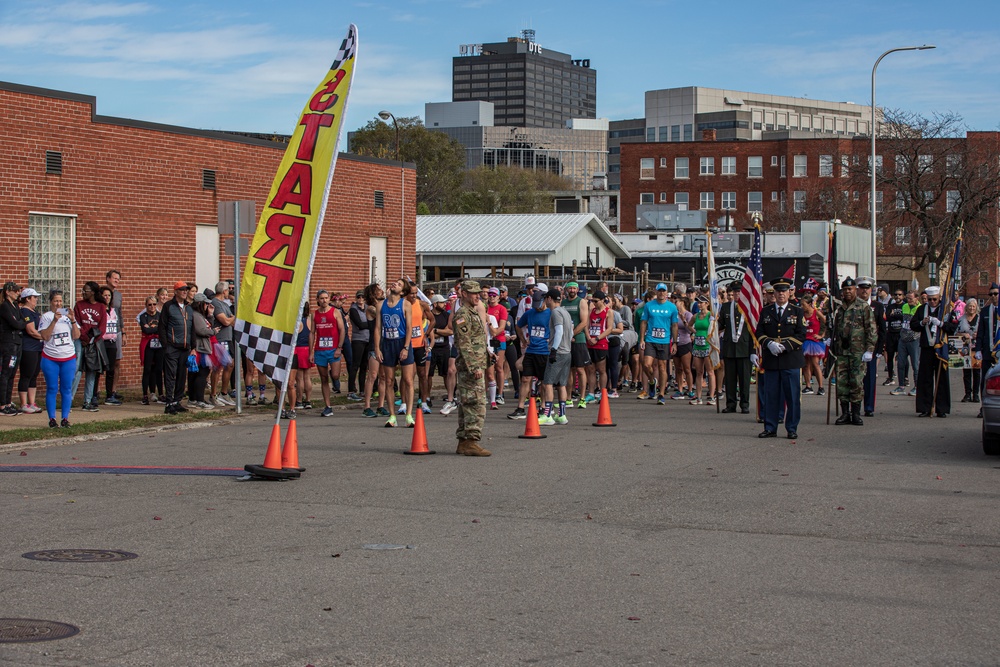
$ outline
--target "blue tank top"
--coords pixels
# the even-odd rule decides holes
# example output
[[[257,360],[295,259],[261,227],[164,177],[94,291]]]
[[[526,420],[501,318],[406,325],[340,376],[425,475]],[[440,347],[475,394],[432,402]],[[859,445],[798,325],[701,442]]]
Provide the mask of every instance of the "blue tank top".
[[[308,319],[308,315],[304,315],[301,319],[302,325],[302,329],[298,332],[295,343],[296,347],[309,347],[310,332],[307,326]]]
[[[404,340],[406,335],[406,325],[405,314],[403,306],[404,301],[401,298],[394,307],[389,307],[387,301],[383,301],[381,309],[381,324],[382,328],[381,335],[382,339],[387,340]]]

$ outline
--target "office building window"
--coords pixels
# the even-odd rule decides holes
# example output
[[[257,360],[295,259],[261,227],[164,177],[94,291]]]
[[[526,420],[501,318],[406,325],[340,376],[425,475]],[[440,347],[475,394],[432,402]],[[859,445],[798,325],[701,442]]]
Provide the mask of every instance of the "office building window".
[[[676,192],[674,195],[674,203],[679,206],[679,210],[688,210],[689,204],[689,194],[686,192]]]
[[[755,211],[762,211],[762,192],[748,192],[748,206],[747,210],[750,212]]]
[[[845,178],[849,176],[850,170],[850,157],[844,154],[841,158],[841,163],[840,176]]]
[[[654,170],[654,158],[641,158],[640,163],[640,179],[645,180],[650,180],[655,178]]]
[[[946,176],[955,178],[960,176],[962,160],[960,155],[948,155],[946,159]]]
[[[714,192],[700,192],[700,209],[707,210],[711,210],[715,208],[714,201]]]
[[[736,175],[736,157],[722,157],[722,175]]]
[[[681,158],[679,157],[674,159],[675,165],[675,179],[684,179],[689,178],[689,158],[685,157]]]
[[[693,141],[693,124],[684,124],[683,127],[684,141]]]
[[[671,125],[671,142],[680,142],[681,136],[680,125]]]
[[[793,158],[793,177],[807,177],[807,155],[795,155]]]
[[[804,212],[806,207],[806,191],[793,191],[793,211],[797,213]]]
[[[875,203],[876,212],[882,212],[883,208],[883,192],[877,190],[876,194]]]
[[[785,178],[787,174],[787,157],[783,155],[780,158],[780,172],[779,176],[782,178]]]
[[[655,137],[656,127],[647,127],[646,130],[646,142],[655,142]]]
[[[722,192],[722,210],[736,210],[736,194],[735,190],[730,192]]]
[[[910,162],[907,156],[897,154],[895,157],[895,169],[897,174],[906,174],[909,169]]]
[[[897,191],[896,196],[896,210],[903,210],[907,209],[907,194],[902,191]]]
[[[946,212],[953,213],[958,211],[960,206],[960,196],[959,191],[953,190],[946,191]]]
[[[658,130],[659,142],[668,142],[668,126],[660,126]]]
[[[833,155],[819,155],[819,177],[833,177]]]
[[[700,160],[700,175],[714,175],[715,171],[715,163],[713,157],[701,157]]]
[[[911,239],[911,229],[908,225],[903,227],[897,227],[895,231],[895,246],[910,246],[912,242]]]
[[[918,155],[918,167],[919,173],[933,173],[933,155]]]
[[[918,228],[918,245],[923,246],[927,246],[927,233],[926,229],[922,228]]]
[[[753,178],[758,178],[762,177],[762,156],[750,156],[748,159],[748,177]]]

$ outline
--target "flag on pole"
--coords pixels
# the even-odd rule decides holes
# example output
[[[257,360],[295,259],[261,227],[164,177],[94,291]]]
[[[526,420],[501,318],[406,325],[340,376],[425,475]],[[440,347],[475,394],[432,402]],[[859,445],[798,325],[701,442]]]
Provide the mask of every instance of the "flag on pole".
[[[747,267],[737,299],[737,306],[742,313],[752,333],[755,331],[763,305],[762,286],[761,236],[759,222],[755,221],[754,238],[751,252]]]
[[[358,43],[357,28],[352,23],[329,71],[311,96],[300,117],[273,182],[250,248],[240,290],[235,331],[248,359],[263,373],[276,382],[284,384],[294,347],[294,337],[305,300],[329,195],[348,96],[353,76]]]
[[[941,319],[943,323],[950,316],[957,298],[957,285],[963,230],[960,228],[953,255],[953,259],[948,278],[941,294],[943,307],[941,311],[943,315]],[[943,326],[938,326],[938,340],[935,344],[936,355],[940,361],[946,364],[949,362],[949,349],[948,336],[944,331]]]
[[[718,280],[716,272],[712,242],[712,232],[706,229],[707,241],[707,255],[712,317],[712,324],[709,331],[710,357],[713,369],[719,368],[721,364],[721,351],[717,323],[721,308],[718,291]]]
[[[793,265],[783,274],[783,278],[791,280],[794,286],[795,277],[796,273],[796,267],[797,261],[793,261]]]

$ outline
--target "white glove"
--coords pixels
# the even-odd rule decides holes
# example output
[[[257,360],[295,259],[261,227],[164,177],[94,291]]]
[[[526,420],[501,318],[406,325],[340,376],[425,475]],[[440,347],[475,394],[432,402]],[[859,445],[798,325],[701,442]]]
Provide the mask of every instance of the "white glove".
[[[981,352],[976,352],[975,354],[975,358],[977,361],[981,361],[983,357]]]
[[[867,351],[863,353],[862,361],[866,363],[867,363],[871,361],[873,357],[873,356],[872,352]]]
[[[930,319],[929,317],[929,323],[933,326],[940,326],[942,321],[935,317],[931,317]]]
[[[780,355],[783,350],[782,346],[778,343],[774,341],[769,341],[767,345],[772,355],[776,356]]]
[[[760,365],[759,364],[759,359],[758,355],[754,354],[750,354],[750,359],[752,363],[755,367]]]
[[[827,338],[823,341],[825,345],[825,346],[829,348],[831,345],[831,338]]]

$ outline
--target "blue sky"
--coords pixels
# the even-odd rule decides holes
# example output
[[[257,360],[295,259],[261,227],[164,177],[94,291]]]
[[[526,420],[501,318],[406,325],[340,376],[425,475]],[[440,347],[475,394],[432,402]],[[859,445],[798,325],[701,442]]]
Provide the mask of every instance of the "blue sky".
[[[363,125],[384,107],[399,116],[422,115],[425,101],[450,101],[451,62],[462,44],[502,41],[532,27],[541,46],[589,60],[598,73],[598,116],[614,119],[642,117],[645,90],[695,85],[868,104],[872,64],[883,51],[902,45],[936,44],[937,50],[891,54],[878,67],[877,103],[920,113],[956,112],[971,129],[1000,130],[1000,4],[994,0],[929,1],[743,2],[651,0],[635,2],[526,2],[522,0],[412,0],[344,2],[229,0],[188,4],[182,1],[0,0],[0,80],[97,96],[99,114],[203,128],[290,133],[307,98],[329,66],[349,23],[358,24],[361,48],[345,126],[349,131]]]

